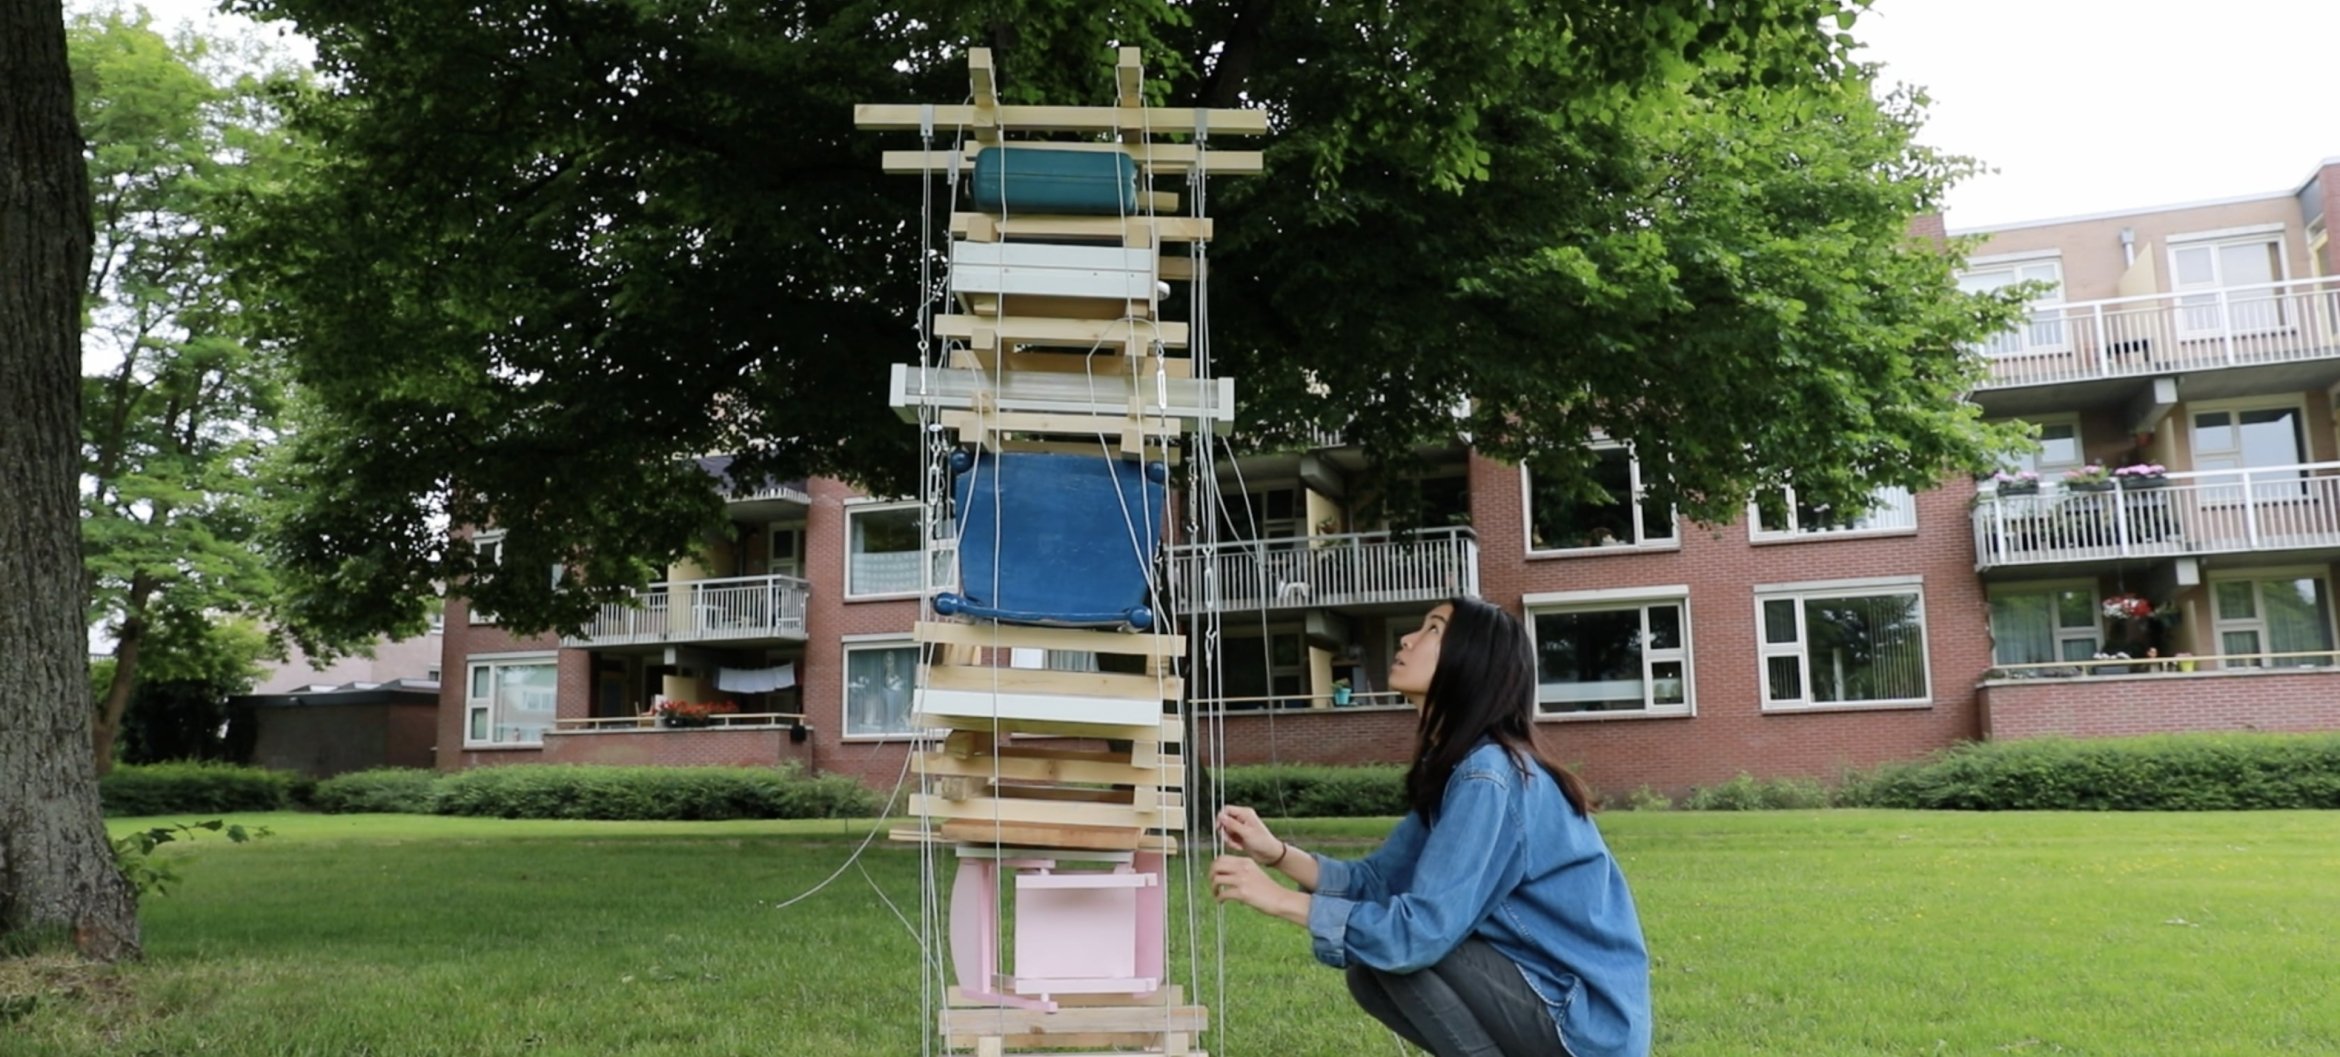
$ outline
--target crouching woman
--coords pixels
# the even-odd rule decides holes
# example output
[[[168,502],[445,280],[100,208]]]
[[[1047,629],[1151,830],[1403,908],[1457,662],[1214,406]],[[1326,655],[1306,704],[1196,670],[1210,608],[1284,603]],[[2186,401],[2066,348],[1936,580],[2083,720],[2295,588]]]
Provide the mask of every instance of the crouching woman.
[[[1537,750],[1529,733],[1536,685],[1531,642],[1519,620],[1482,600],[1461,597],[1432,609],[1418,630],[1403,638],[1387,682],[1419,709],[1416,744],[1405,786],[1410,809],[1379,849],[1354,862],[1312,854],[1279,840],[1250,808],[1230,805],[1218,814],[1218,828],[1232,851],[1212,864],[1216,895],[1308,928],[1318,960],[1346,971],[1349,990],[1369,1014],[1436,1057],[1558,1055],[1573,1057],[1646,1057],[1651,1041],[1648,959],[1633,899],[1593,820],[1585,784]],[[1296,892],[1268,877],[1264,865],[1296,881]]]

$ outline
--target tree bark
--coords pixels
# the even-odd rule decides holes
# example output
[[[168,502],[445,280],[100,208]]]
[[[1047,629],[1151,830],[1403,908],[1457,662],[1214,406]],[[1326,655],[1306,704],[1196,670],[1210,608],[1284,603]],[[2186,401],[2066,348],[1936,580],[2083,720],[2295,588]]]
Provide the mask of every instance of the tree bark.
[[[108,961],[140,953],[134,892],[118,870],[103,825],[90,753],[93,711],[89,697],[77,488],[80,456],[79,329],[91,247],[90,193],[74,111],[61,4],[37,0],[0,0],[0,493],[9,499],[0,505],[0,936],[35,944],[67,937],[84,956]]]

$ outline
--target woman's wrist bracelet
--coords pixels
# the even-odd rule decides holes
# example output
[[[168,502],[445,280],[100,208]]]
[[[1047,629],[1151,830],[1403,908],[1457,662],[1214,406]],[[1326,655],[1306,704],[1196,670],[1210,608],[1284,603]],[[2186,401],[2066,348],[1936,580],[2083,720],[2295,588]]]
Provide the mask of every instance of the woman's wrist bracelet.
[[[1288,841],[1280,842],[1282,846],[1277,857],[1264,865],[1269,868],[1277,868],[1288,854],[1290,849]]]

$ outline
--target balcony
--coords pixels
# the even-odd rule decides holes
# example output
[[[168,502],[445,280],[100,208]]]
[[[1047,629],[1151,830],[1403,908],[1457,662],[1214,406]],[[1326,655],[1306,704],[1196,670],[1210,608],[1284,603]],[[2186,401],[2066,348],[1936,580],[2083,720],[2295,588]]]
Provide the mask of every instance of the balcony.
[[[2073,383],[2220,368],[2291,363],[2340,357],[2340,277],[2323,277],[2177,293],[2145,295],[2047,306],[1978,350],[1990,361],[1990,376],[1977,388],[1991,390]]]
[[[1212,606],[1224,610],[1297,609],[1431,603],[1478,590],[1478,567],[1475,535],[1468,528],[1450,527],[1404,535],[1387,532],[1296,537],[1175,547],[1171,558],[1182,610],[1191,614]]]
[[[2340,556],[2340,461],[2286,466],[2172,473],[2158,486],[2141,487],[2123,482],[2110,491],[2092,492],[2053,488],[2035,495],[1979,495],[1972,516],[1978,570],[2143,557],[2168,557],[2251,552],[2329,550]]]
[[[606,604],[581,635],[563,639],[569,647],[599,647],[713,642],[802,641],[806,636],[805,614],[811,586],[804,579],[773,575],[652,584],[628,602]]]

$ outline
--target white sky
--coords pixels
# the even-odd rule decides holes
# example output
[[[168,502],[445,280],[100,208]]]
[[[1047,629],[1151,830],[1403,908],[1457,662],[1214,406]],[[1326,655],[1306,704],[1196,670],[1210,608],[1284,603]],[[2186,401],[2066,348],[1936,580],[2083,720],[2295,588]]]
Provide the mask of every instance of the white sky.
[[[1935,99],[1924,142],[1978,158],[1999,170],[1953,189],[1946,218],[1952,229],[2297,189],[2324,158],[2340,155],[2340,123],[2329,118],[2333,42],[2340,39],[2340,2],[2317,0],[1879,0],[1852,30],[1890,80],[1924,85]]]
[[[1980,159],[1996,169],[1953,190],[1947,222],[1958,228],[2295,189],[2325,157],[2340,156],[2340,124],[2320,116],[2331,93],[2332,45],[2340,39],[2339,0],[1877,0],[1852,31],[1867,45],[1866,58],[1885,64],[1887,80],[1924,85],[1935,99],[1925,142]],[[211,25],[249,27],[250,22],[211,14],[212,0],[145,0],[163,25],[198,18]],[[73,9],[95,6],[101,0],[71,0]]]

